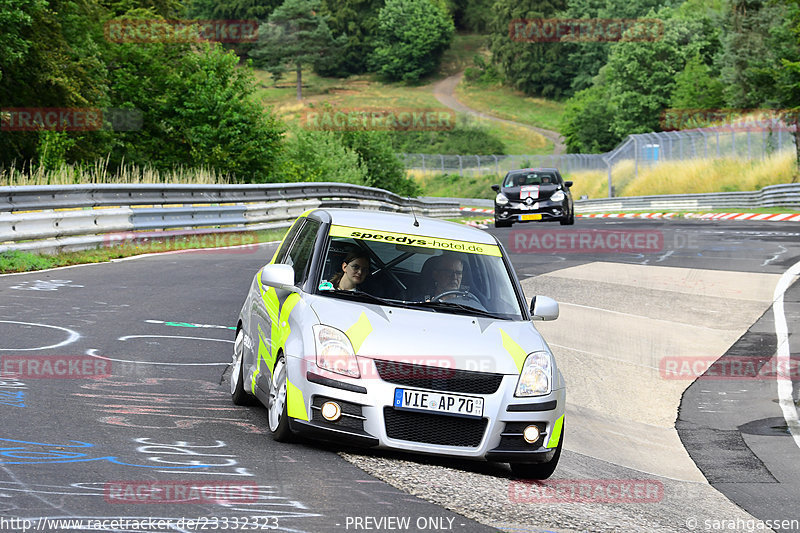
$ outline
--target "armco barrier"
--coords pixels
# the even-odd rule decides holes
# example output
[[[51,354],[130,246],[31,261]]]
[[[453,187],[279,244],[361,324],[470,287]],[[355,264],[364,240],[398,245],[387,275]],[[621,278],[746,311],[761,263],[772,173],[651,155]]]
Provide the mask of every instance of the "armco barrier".
[[[686,194],[607,198],[575,201],[575,211],[579,213],[649,210],[654,211],[671,211],[768,208],[777,207],[800,210],[800,183],[767,186],[759,191],[712,193]],[[460,202],[465,205],[493,208],[494,202],[490,199],[461,199]]]
[[[250,231],[288,226],[300,213],[315,207],[346,207],[410,213],[435,217],[459,217],[459,203],[451,200],[405,198],[381,189],[341,183],[304,183],[300,184],[235,185],[168,185],[164,184],[37,186],[0,187],[0,252],[12,250],[60,251],[90,248],[113,240],[111,234],[121,232],[139,234],[143,237],[153,236],[171,228],[180,228],[180,233],[210,233]]]

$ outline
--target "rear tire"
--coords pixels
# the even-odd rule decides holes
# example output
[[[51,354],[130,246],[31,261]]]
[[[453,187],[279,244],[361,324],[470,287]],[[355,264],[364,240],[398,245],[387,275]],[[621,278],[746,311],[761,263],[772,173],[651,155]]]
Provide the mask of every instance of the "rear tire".
[[[244,346],[244,334],[243,329],[239,329],[236,335],[234,346],[234,355],[230,377],[231,385],[231,398],[233,403],[240,406],[253,404],[253,398],[244,388],[243,362]]]
[[[554,473],[560,458],[564,436],[563,427],[561,437],[556,449],[555,453],[550,461],[543,463],[536,463],[532,464],[522,463],[510,463],[511,470],[515,477],[522,479],[527,479],[540,480],[547,479]]]
[[[274,440],[280,442],[287,442],[291,440],[292,434],[289,425],[287,403],[287,389],[288,383],[286,366],[284,357],[280,355],[273,370],[269,391],[268,420],[270,433]]]

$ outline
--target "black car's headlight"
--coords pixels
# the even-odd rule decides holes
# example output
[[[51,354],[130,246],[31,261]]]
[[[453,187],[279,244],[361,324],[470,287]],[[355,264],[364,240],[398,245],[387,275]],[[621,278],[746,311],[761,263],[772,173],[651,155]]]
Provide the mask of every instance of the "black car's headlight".
[[[565,199],[565,195],[563,191],[559,190],[554,193],[550,198],[551,201],[556,202],[560,202],[564,200]]]
[[[502,193],[498,193],[495,199],[495,203],[499,205],[505,205],[509,203],[509,199]]]

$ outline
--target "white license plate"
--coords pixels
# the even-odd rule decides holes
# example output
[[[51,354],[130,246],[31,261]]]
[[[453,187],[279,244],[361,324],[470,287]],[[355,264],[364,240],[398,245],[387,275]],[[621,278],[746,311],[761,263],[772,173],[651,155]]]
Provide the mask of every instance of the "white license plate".
[[[483,398],[441,393],[395,388],[394,407],[398,408],[418,410],[435,413],[450,414],[474,417],[482,417],[483,411]]]

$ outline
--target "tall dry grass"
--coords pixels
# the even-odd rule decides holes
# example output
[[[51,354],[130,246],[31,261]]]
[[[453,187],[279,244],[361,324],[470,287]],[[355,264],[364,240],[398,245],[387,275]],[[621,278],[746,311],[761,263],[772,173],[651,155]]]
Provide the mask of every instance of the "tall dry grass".
[[[58,169],[48,170],[42,167],[0,168],[0,186],[44,185],[95,184],[107,183],[120,184],[155,183],[204,184],[225,184],[233,182],[227,174],[221,174],[211,169],[179,168],[169,171],[161,171],[148,167],[141,167],[134,165],[126,165],[113,172],[109,171],[107,161],[98,161],[91,165],[61,165]]]
[[[665,162],[653,167],[639,166],[637,177],[633,161],[623,161],[612,168],[612,179],[616,196],[634,196],[735,191],[754,191],[770,185],[792,182],[797,173],[796,158],[794,152],[790,150],[774,154],[762,160],[748,160],[735,158],[713,159],[699,159]],[[587,194],[589,198],[604,198],[608,196],[607,171],[582,171],[571,173],[567,178],[574,182],[572,190],[575,199]]]

